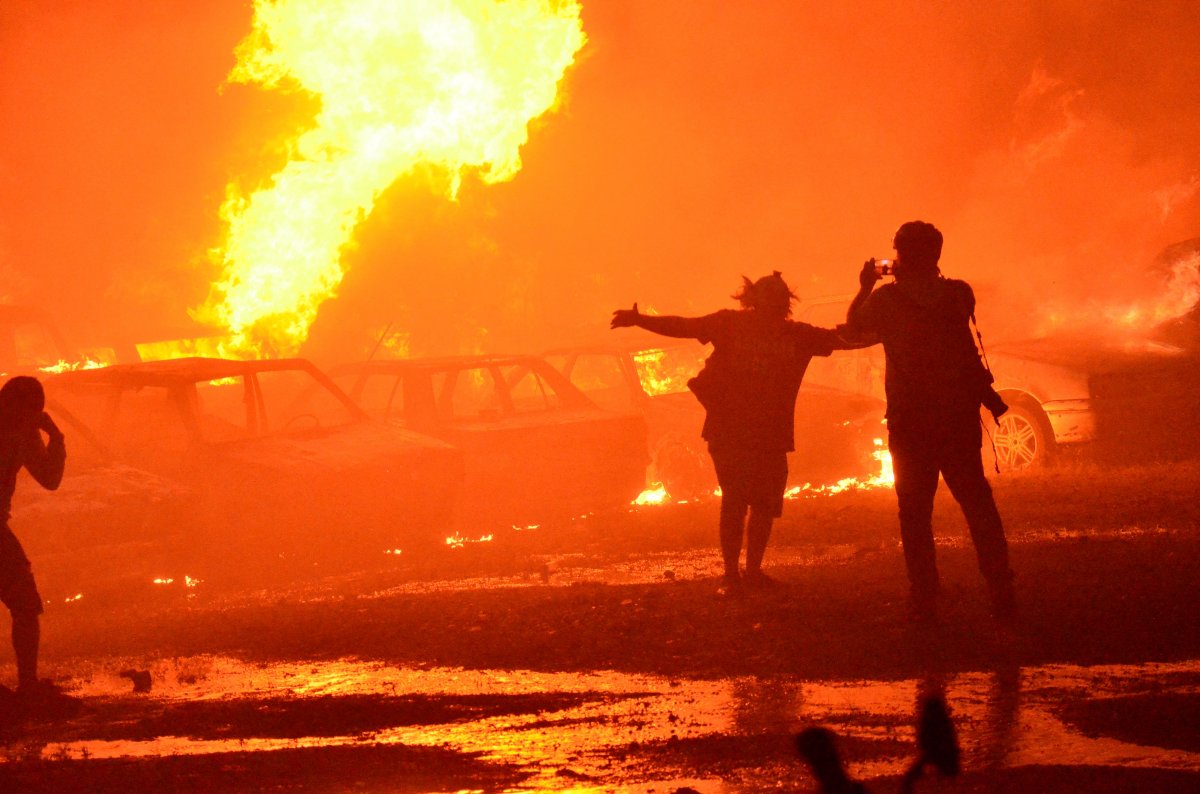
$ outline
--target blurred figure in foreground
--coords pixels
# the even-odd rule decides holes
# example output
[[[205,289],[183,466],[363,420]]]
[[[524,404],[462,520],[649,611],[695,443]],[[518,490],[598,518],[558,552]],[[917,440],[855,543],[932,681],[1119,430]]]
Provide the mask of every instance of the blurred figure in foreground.
[[[933,767],[944,778],[956,778],[960,771],[960,750],[956,731],[950,718],[944,695],[939,694],[921,699],[917,712],[917,755],[901,779],[900,790],[903,794],[912,794],[916,789],[916,783],[923,777],[927,767]],[[868,789],[861,783],[850,777],[836,746],[837,734],[825,728],[814,727],[806,729],[795,736],[795,743],[798,754],[806,761],[823,794],[868,794]]]
[[[760,570],[774,519],[781,515],[787,476],[787,453],[794,450],[794,412],[799,386],[812,356],[829,356],[833,350],[854,346],[844,342],[836,331],[789,320],[794,295],[778,271],[752,282],[745,278],[742,289],[733,296],[741,305],[741,310],[724,310],[696,318],[644,315],[636,308],[614,311],[611,328],[636,326],[664,336],[697,339],[714,347],[702,371],[687,384],[707,411],[702,436],[708,444],[722,494],[719,534],[724,566],[723,595],[738,595],[746,587],[763,588],[775,582]],[[739,571],[743,531],[746,535],[746,557],[744,578]]]
[[[31,565],[20,543],[8,525],[18,471],[24,467],[42,487],[52,491],[58,487],[63,476],[66,452],[63,434],[45,411],[45,397],[42,385],[36,378],[16,375],[0,388],[0,507],[3,511],[3,524],[0,528],[0,600],[10,611],[12,618],[12,639],[18,670],[18,697],[30,700],[59,695],[57,688],[37,677],[42,601],[33,576]],[[43,441],[41,433],[46,433],[47,441]]]
[[[978,353],[970,328],[975,309],[975,294],[965,281],[943,278],[938,266],[943,240],[939,229],[921,220],[904,223],[895,234],[894,282],[873,290],[886,268],[872,259],[865,263],[859,275],[860,289],[850,306],[847,321],[852,330],[877,335],[885,348],[887,419],[903,547],[910,582],[913,616],[919,620],[935,620],[939,583],[932,526],[932,510],[940,473],[966,517],[982,574],[988,583],[994,616],[1005,621],[1014,617],[1015,601],[1006,538],[993,495],[983,471],[981,456],[982,435],[980,407],[983,403],[997,418],[1006,410]]]

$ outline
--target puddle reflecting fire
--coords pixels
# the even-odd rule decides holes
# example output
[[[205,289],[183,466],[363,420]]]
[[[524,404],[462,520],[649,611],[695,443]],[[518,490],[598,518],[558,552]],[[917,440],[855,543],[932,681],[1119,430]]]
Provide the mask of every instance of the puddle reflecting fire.
[[[155,681],[151,696],[129,696],[127,683],[117,672],[132,660],[109,660],[73,683],[99,714],[123,704],[150,713],[179,733],[142,740],[127,738],[95,718],[40,741],[29,735],[4,749],[7,759],[27,754],[33,741],[46,759],[142,757],[358,745],[396,745],[447,748],[530,770],[525,789],[562,790],[564,768],[579,781],[603,781],[603,791],[653,779],[674,781],[693,770],[666,767],[655,759],[657,749],[686,747],[716,737],[734,737],[752,743],[790,735],[804,727],[820,723],[873,752],[847,752],[853,774],[865,778],[901,773],[915,739],[913,715],[921,693],[944,690],[962,745],[967,770],[1047,764],[1155,768],[1200,771],[1200,753],[1112,737],[1093,725],[1085,731],[1062,716],[1067,705],[1110,698],[1200,694],[1200,661],[1140,665],[1011,667],[924,680],[850,682],[744,678],[698,681],[616,673],[562,674],[522,671],[402,668],[357,660],[255,664],[224,657],[192,657],[159,662],[149,667]],[[285,736],[256,727],[255,713],[298,711],[317,700],[323,715],[341,709],[343,734],[318,729]],[[237,724],[237,739],[214,720],[188,720],[206,705],[225,715],[245,706],[246,722]],[[724,791],[723,784],[702,780],[689,783],[703,791]]]

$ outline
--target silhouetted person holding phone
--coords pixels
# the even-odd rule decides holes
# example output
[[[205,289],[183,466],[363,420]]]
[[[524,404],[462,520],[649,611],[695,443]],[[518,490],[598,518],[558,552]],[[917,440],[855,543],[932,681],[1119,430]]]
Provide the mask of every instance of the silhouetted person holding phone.
[[[886,360],[885,382],[889,446],[893,461],[902,541],[910,584],[914,618],[935,618],[939,583],[931,518],[940,473],[965,515],[981,571],[989,586],[994,614],[1003,620],[1013,617],[1015,604],[1006,537],[981,461],[981,403],[998,416],[1007,408],[991,386],[992,378],[980,358],[970,328],[975,308],[974,292],[966,282],[942,277],[938,266],[943,240],[939,229],[921,220],[904,223],[895,234],[894,282],[873,289],[882,276],[875,259],[866,261],[859,275],[860,289],[848,310],[848,325],[855,331],[876,334],[884,345]]]
[[[55,490],[63,477],[66,453],[63,434],[45,411],[45,396],[41,383],[33,377],[17,376],[7,381],[0,390],[0,506],[5,520],[0,528],[0,600],[10,611],[12,618],[12,639],[18,670],[18,697],[32,700],[59,694],[57,688],[37,677],[40,636],[40,618],[43,608],[30,563],[20,543],[8,525],[18,472],[23,466],[43,488]],[[48,438],[44,443],[42,433]]]
[[[664,336],[697,339],[714,347],[701,373],[688,383],[707,412],[701,435],[708,444],[722,494],[719,534],[725,572],[722,594],[741,594],[743,587],[767,587],[774,583],[761,568],[774,519],[781,515],[787,479],[787,453],[794,450],[794,412],[799,386],[812,356],[828,356],[836,349],[850,347],[837,332],[790,320],[791,304],[795,297],[778,271],[753,282],[745,278],[743,287],[734,297],[741,305],[741,310],[724,310],[696,318],[644,315],[634,308],[614,311],[611,328],[637,326]],[[744,578],[739,571],[743,532],[746,536],[746,557]]]

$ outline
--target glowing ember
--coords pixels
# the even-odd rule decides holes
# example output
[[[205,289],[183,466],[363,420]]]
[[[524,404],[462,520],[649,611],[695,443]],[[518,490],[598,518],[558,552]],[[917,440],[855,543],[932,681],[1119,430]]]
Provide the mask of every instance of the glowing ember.
[[[295,139],[292,158],[267,186],[246,196],[231,184],[221,211],[228,233],[214,256],[224,269],[208,302],[196,315],[232,332],[228,353],[292,354],[304,340],[320,304],[335,293],[344,275],[339,256],[384,189],[422,163],[437,166],[447,175],[446,192],[454,198],[464,174],[474,170],[486,184],[511,179],[520,169],[519,148],[527,139],[528,122],[555,107],[558,83],[585,40],[576,0],[256,0],[253,30],[237,49],[238,62],[229,80],[257,84],[269,89],[301,89],[321,101],[313,126]]]
[[[671,498],[663,483],[656,483],[655,486],[640,493],[633,502],[634,505],[644,506],[645,505],[657,505],[662,504]]]
[[[153,579],[153,583],[157,585],[169,585],[174,582],[174,578],[165,577],[161,577]]]
[[[445,544],[451,548],[461,548],[468,544],[491,542],[494,537],[491,533],[477,538],[468,538],[456,533],[450,536],[445,539]]]

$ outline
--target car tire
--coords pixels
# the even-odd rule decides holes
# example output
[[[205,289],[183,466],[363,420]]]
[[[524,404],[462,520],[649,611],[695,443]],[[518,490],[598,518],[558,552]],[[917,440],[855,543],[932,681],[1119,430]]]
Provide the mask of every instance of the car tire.
[[[1047,465],[1053,457],[1055,443],[1049,423],[1041,409],[1028,405],[1025,401],[1009,401],[1009,409],[996,422],[988,412],[983,412],[984,424],[989,430],[991,445],[985,440],[985,463],[993,463],[1000,473],[1023,471]]]

